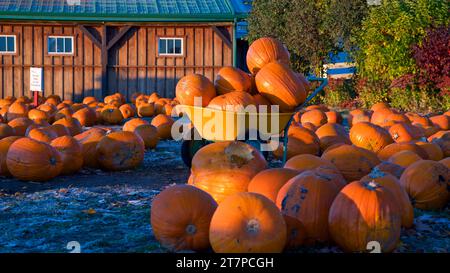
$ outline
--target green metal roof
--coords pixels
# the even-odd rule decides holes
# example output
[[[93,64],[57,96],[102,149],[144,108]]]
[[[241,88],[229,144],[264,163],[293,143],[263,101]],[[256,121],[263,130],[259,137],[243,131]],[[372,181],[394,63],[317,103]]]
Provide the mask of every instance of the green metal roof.
[[[246,17],[247,13],[241,8],[240,0],[0,0],[0,20],[42,20],[65,21],[94,21],[117,22],[124,21],[147,22],[179,22],[187,21],[191,22],[204,21],[231,21]]]

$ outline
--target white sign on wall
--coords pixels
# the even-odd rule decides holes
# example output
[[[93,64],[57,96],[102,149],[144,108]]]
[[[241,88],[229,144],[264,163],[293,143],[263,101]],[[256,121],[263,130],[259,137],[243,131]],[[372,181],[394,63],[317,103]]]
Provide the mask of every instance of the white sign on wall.
[[[41,92],[43,91],[43,85],[42,72],[42,68],[30,67],[30,91],[34,91]]]

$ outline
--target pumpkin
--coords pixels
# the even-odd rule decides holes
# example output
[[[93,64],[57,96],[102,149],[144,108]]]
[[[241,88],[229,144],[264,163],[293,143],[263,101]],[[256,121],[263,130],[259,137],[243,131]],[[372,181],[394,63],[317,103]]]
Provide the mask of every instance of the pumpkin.
[[[284,168],[274,168],[261,171],[261,172],[254,176],[248,185],[248,192],[252,192],[257,193],[263,195],[275,203],[278,192],[281,187],[289,180],[300,173],[296,170]]]
[[[143,102],[137,105],[137,115],[140,117],[150,117],[154,115],[155,113],[155,108],[153,103],[149,103]]]
[[[444,157],[450,157],[450,131],[445,131],[440,134],[442,132],[439,132],[429,138],[434,143],[438,145],[441,149],[444,155]]]
[[[393,155],[401,151],[408,150],[414,152],[419,156],[424,159],[428,159],[428,155],[425,151],[424,149],[413,143],[393,143],[386,146],[380,151],[378,153],[378,157],[382,160],[386,161],[387,160]]]
[[[121,112],[118,107],[112,106],[105,106],[101,111],[101,120],[107,124],[112,124],[112,125],[116,124],[120,124],[123,120],[124,118]]]
[[[226,197],[235,193],[247,191],[248,185],[253,177],[258,173],[267,168],[267,163],[264,157],[257,149],[250,145],[239,141],[226,141],[213,143],[203,147],[193,156],[191,171],[193,175],[193,184],[197,187],[211,194],[215,200],[219,203]]]
[[[258,113],[261,110],[263,109],[259,107],[261,106],[267,106],[266,111],[269,112],[270,112],[271,108],[271,104],[269,100],[268,100],[263,96],[260,94],[255,94],[254,96],[253,94],[253,99],[254,103],[257,107]]]
[[[122,117],[125,119],[131,118],[135,116],[136,115],[136,111],[133,105],[129,104],[125,104],[119,107],[120,113],[122,113]]]
[[[437,115],[439,116],[434,116],[430,118],[430,120],[434,125],[438,127],[442,130],[449,130],[450,128],[450,116],[444,115]]]
[[[273,202],[262,195],[255,193],[242,192],[228,197],[218,206],[211,220],[209,236],[211,245],[213,249],[216,253],[279,253],[283,250],[286,243],[286,224],[282,215]]]
[[[350,145],[343,144],[336,147],[331,147],[323,153],[322,158],[329,161],[335,165],[345,178],[349,182],[355,181],[368,174],[374,167],[380,163],[380,161],[374,153],[365,149]]]
[[[44,127],[46,128],[37,128],[30,130],[27,134],[28,137],[34,140],[43,142],[48,143],[50,143],[53,139],[57,138],[57,134],[56,133],[52,131],[47,129],[49,127]]]
[[[62,125],[66,127],[69,131],[71,136],[74,136],[80,134],[82,131],[82,126],[78,119],[71,117],[66,117],[58,120],[53,123],[55,125]]]
[[[301,122],[302,124],[308,122],[313,124],[314,126],[319,127],[327,123],[327,118],[326,114],[322,111],[318,109],[313,109],[302,114],[301,118]]]
[[[425,127],[426,126],[431,126],[432,124],[429,118],[421,116],[421,115],[414,113],[413,113],[410,112],[405,114],[406,116],[413,125],[420,125]]]
[[[212,99],[208,105],[208,108],[211,108],[221,110],[236,111],[236,112],[240,111],[244,111],[244,108],[250,105],[255,105],[253,98],[249,93],[243,92],[233,91],[235,92],[230,92],[223,95],[220,95]]]
[[[398,179],[394,176],[388,173],[383,172],[376,168],[370,173],[370,174],[364,177],[359,181],[367,183],[372,182],[372,181],[390,190],[397,202],[400,207],[401,215],[401,223],[403,227],[407,228],[411,228],[413,224],[414,216],[414,211],[410,201],[408,195],[405,190],[400,184]]]
[[[399,113],[394,112],[390,114],[386,117],[386,122],[392,121],[396,123],[403,123],[410,124],[410,120],[409,119],[406,115]]]
[[[236,91],[243,92],[249,92],[251,87],[251,80],[250,76],[243,71],[238,68],[230,67],[223,67],[218,73],[214,82],[215,87],[218,95],[222,95],[227,93]]]
[[[161,114],[163,111],[166,104],[170,103],[170,100],[166,98],[159,98],[154,104],[154,106],[156,114]]]
[[[82,126],[90,127],[94,125],[96,123],[97,119],[97,117],[94,109],[87,107],[88,108],[83,108],[75,112],[72,116],[74,118],[78,120]]]
[[[55,121],[60,119],[68,117],[72,117],[73,113],[72,109],[68,107],[66,108],[64,108],[60,110],[56,113],[54,117]]]
[[[6,164],[8,169],[12,175],[20,180],[29,181],[36,181],[41,182],[49,180],[60,174],[62,167],[61,154],[48,144],[25,137],[17,140],[12,143],[7,154]]]
[[[83,160],[82,147],[77,140],[70,136],[65,135],[65,136],[58,137],[51,141],[50,145],[60,152],[62,159],[62,167],[61,174],[67,175],[68,174],[72,174],[78,172],[82,168],[83,164]]]
[[[306,154],[301,154],[303,155],[298,155],[291,158],[286,162],[284,168],[287,168],[296,170],[300,172],[306,171],[309,170],[313,170],[319,167],[324,166],[331,168],[336,168],[331,162],[320,157],[314,155]]]
[[[257,88],[261,94],[267,98],[273,105],[279,105],[280,112],[292,112],[295,108],[306,100],[306,91],[302,82],[289,67],[281,63],[273,62],[266,65],[260,70],[256,76],[256,82]],[[326,122],[326,114],[325,117]]]
[[[205,192],[189,185],[176,185],[165,189],[153,199],[151,209],[151,224],[154,235],[161,245],[171,251],[190,250],[199,251],[209,249],[209,237],[210,223],[217,206],[217,204],[211,196]]]
[[[287,250],[298,248],[298,247],[303,245],[305,241],[306,237],[306,231],[305,227],[302,222],[295,218],[287,215],[283,215],[286,225],[287,233],[287,237],[285,249],[289,249]]]
[[[153,103],[157,100],[150,102],[149,101],[149,97],[147,95],[143,94],[142,94],[138,96],[137,96],[135,100],[135,104],[137,108],[141,103]]]
[[[394,176],[398,179],[400,179],[400,178],[403,173],[405,169],[405,168],[399,165],[387,161],[383,161],[373,169],[375,170],[375,169],[385,173],[388,173]]]
[[[9,137],[2,138],[0,141],[0,175],[5,176],[10,176],[10,173],[7,167],[6,161],[7,157],[7,154],[11,145],[17,140],[23,137],[19,136],[7,136]]]
[[[143,124],[145,125],[140,125],[135,128],[134,133],[141,137],[144,142],[145,148],[150,149],[155,149],[159,141],[158,132],[157,128],[152,125],[148,124]]]
[[[28,118],[30,118],[32,120],[40,119],[47,120],[48,118],[48,113],[41,110],[35,109],[31,109],[28,113]]]
[[[63,125],[59,124],[53,124],[48,127],[48,130],[53,131],[56,135],[57,137],[66,136],[70,136],[71,134],[68,128]]]
[[[15,134],[18,136],[25,136],[26,131],[28,127],[34,123],[33,121],[26,117],[21,117],[23,118],[17,118],[9,122],[8,125],[15,130]]]
[[[98,161],[103,169],[111,171],[120,171],[135,168],[142,162],[144,158],[145,146],[143,140],[135,134],[131,132],[120,131],[111,133],[102,138],[97,145],[97,151]]]
[[[70,108],[70,105],[66,103],[62,102],[57,105],[57,109],[58,111],[65,108]]]
[[[332,240],[346,252],[366,252],[369,241],[375,241],[380,244],[382,252],[390,252],[394,250],[400,238],[401,224],[401,212],[399,208],[395,197],[388,188],[384,187],[374,181],[366,182],[356,181],[347,185],[336,197],[331,206],[328,219],[329,230]]]
[[[51,104],[55,106],[62,102],[61,97],[58,95],[53,94],[49,96],[48,96],[45,102],[46,103]]]
[[[149,123],[149,122],[143,119],[139,118],[133,118],[125,123],[122,129],[124,131],[134,132],[137,127],[141,125],[148,125]]]
[[[46,112],[48,115],[49,119],[51,119],[57,111],[57,107],[53,104],[48,104],[47,103],[39,105],[36,109]]]
[[[149,103],[153,103],[157,101],[160,97],[158,94],[158,93],[153,92],[152,95],[151,93],[149,97],[148,95],[147,102]]]
[[[351,111],[350,111],[347,120],[348,118],[348,123],[350,127],[358,123],[363,122],[370,122],[371,116],[371,115],[369,112],[362,109],[356,109]]]
[[[375,112],[376,111],[378,111],[384,109],[390,109],[390,107],[388,103],[384,102],[380,102],[378,103],[374,103],[376,104],[372,105],[371,110]]]
[[[412,164],[405,170],[400,179],[400,183],[409,195],[413,205],[417,208],[427,210],[434,210],[443,208],[450,201],[450,172],[448,168],[441,163],[429,160],[421,160]]]
[[[247,52],[246,61],[249,71],[253,74],[257,74],[263,67],[269,63],[276,61],[284,64],[289,66],[290,60],[290,55],[288,51],[284,45],[278,40],[274,38],[267,37],[263,37],[253,42],[250,46]]]
[[[176,84],[176,97],[180,103],[180,104],[185,105],[194,106],[195,104],[195,98],[201,98],[201,105],[197,105],[195,106],[199,106],[206,107],[212,99],[216,96],[216,92],[213,84],[209,79],[204,76],[196,74],[185,76]]]
[[[288,133],[287,158],[291,158],[294,156],[301,154],[306,154],[319,155],[320,151],[320,143],[319,139],[315,133],[307,129],[300,127],[294,126],[289,128]],[[283,154],[283,149],[284,147],[282,142],[280,142],[279,147],[273,152],[274,156],[278,158],[282,158]]]
[[[169,104],[165,104],[163,109],[162,109],[161,113],[169,116],[179,116],[177,112],[173,112],[175,111],[175,109],[174,105]]]
[[[402,123],[397,123],[393,125],[389,128],[389,132],[391,136],[394,141],[399,143],[404,142],[410,142],[416,139],[419,139],[420,137],[416,132],[415,127],[412,125],[406,123],[400,122]]]
[[[12,136],[14,136],[16,132],[15,133],[15,129],[10,126],[10,125],[2,123],[0,123],[0,140],[7,137]]]
[[[11,121],[17,118],[20,118],[27,117],[28,113],[28,108],[26,104],[19,102],[14,102],[14,103],[10,105],[7,111],[6,116],[8,121]]]
[[[376,153],[383,149],[385,147],[393,142],[392,138],[387,131],[379,126],[366,122],[361,122],[354,125],[350,130],[350,139],[352,143],[356,146],[372,151]]]
[[[450,170],[450,157],[448,157],[446,158],[439,161],[439,162],[444,165],[448,167],[446,168],[449,168]]]
[[[61,102],[71,106],[75,103],[71,100],[65,100]]]
[[[306,129],[310,130],[311,132],[315,132],[317,129],[317,127],[311,123],[307,122],[305,123],[299,125],[299,126]]]
[[[328,215],[329,209],[334,199],[339,192],[338,186],[331,182],[319,172],[315,171],[306,171],[288,181],[280,190],[277,196],[276,203],[284,215],[292,216],[304,224],[306,235],[305,244],[313,244],[317,242],[327,242],[329,237],[328,232]]]
[[[326,123],[317,129],[315,132],[318,138],[319,138],[321,150],[324,151],[331,146],[340,143],[347,144],[351,144],[351,142],[346,132],[344,127],[342,125],[335,123]]]
[[[50,126],[49,122],[45,119],[36,119],[35,121],[34,119],[34,124],[38,127],[46,127]]]
[[[172,137],[171,130],[173,123],[174,125],[174,120],[169,116],[162,114],[160,114],[153,118],[153,119],[150,124],[157,128],[158,136],[161,139],[171,139]]]
[[[335,111],[329,111],[325,112],[327,118],[327,122],[330,123],[336,123],[341,124],[343,122],[343,118],[342,118],[341,114]]]
[[[97,145],[104,136],[106,135],[107,131],[99,128],[94,127],[82,133],[75,135],[74,138],[80,143],[82,147],[83,161],[83,166],[93,168],[97,168],[100,166],[98,160]]]
[[[84,104],[88,105],[92,103],[98,102],[96,98],[97,97],[89,96],[87,97],[85,97],[82,102]]]
[[[375,110],[371,116],[371,118],[370,122],[376,125],[381,126],[385,125],[385,124],[388,120],[387,121],[387,117],[391,114],[395,112],[391,109],[389,108],[383,108],[381,109],[376,111]]]
[[[438,161],[442,160],[444,157],[443,151],[442,150],[438,144],[434,143],[420,141],[415,143],[420,147],[427,153],[428,157],[429,160]]]

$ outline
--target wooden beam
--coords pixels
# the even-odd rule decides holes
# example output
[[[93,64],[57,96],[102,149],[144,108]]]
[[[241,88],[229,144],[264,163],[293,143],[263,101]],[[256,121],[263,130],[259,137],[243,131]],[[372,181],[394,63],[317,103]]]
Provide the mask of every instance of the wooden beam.
[[[107,26],[103,24],[102,29],[102,33],[101,54],[101,64],[102,68],[101,85],[101,89],[103,99],[107,94],[108,92],[108,75],[107,71],[108,65],[108,58],[107,37]]]
[[[230,38],[221,30],[222,29],[216,26],[212,26],[213,31],[219,36],[226,45],[230,48],[232,48],[232,42]]]
[[[107,48],[108,50],[112,48],[122,37],[128,33],[128,31],[133,27],[128,25],[123,28],[108,42]]]
[[[101,41],[94,35],[90,32],[88,28],[83,25],[78,25],[78,26],[83,33],[98,47],[101,48]]]

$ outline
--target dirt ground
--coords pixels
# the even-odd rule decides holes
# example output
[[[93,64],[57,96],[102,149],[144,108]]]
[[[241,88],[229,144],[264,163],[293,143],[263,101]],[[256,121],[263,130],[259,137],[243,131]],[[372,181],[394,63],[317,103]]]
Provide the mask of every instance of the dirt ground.
[[[137,170],[112,173],[95,170],[84,170],[76,175],[59,177],[44,184],[20,182],[14,179],[0,177],[0,252],[70,252],[66,245],[72,241],[79,242],[82,252],[164,252],[153,236],[149,220],[151,199],[164,188],[174,183],[186,183],[190,171],[183,163],[180,156],[180,142],[172,141],[162,141],[156,150],[146,152],[144,163]],[[427,212],[416,210],[415,228],[408,230],[403,230],[400,244],[396,252],[450,252],[450,208],[440,212]],[[332,246],[320,246],[311,248],[302,248],[297,252],[340,252],[339,248]],[[271,166],[279,166],[281,162],[273,161]]]

